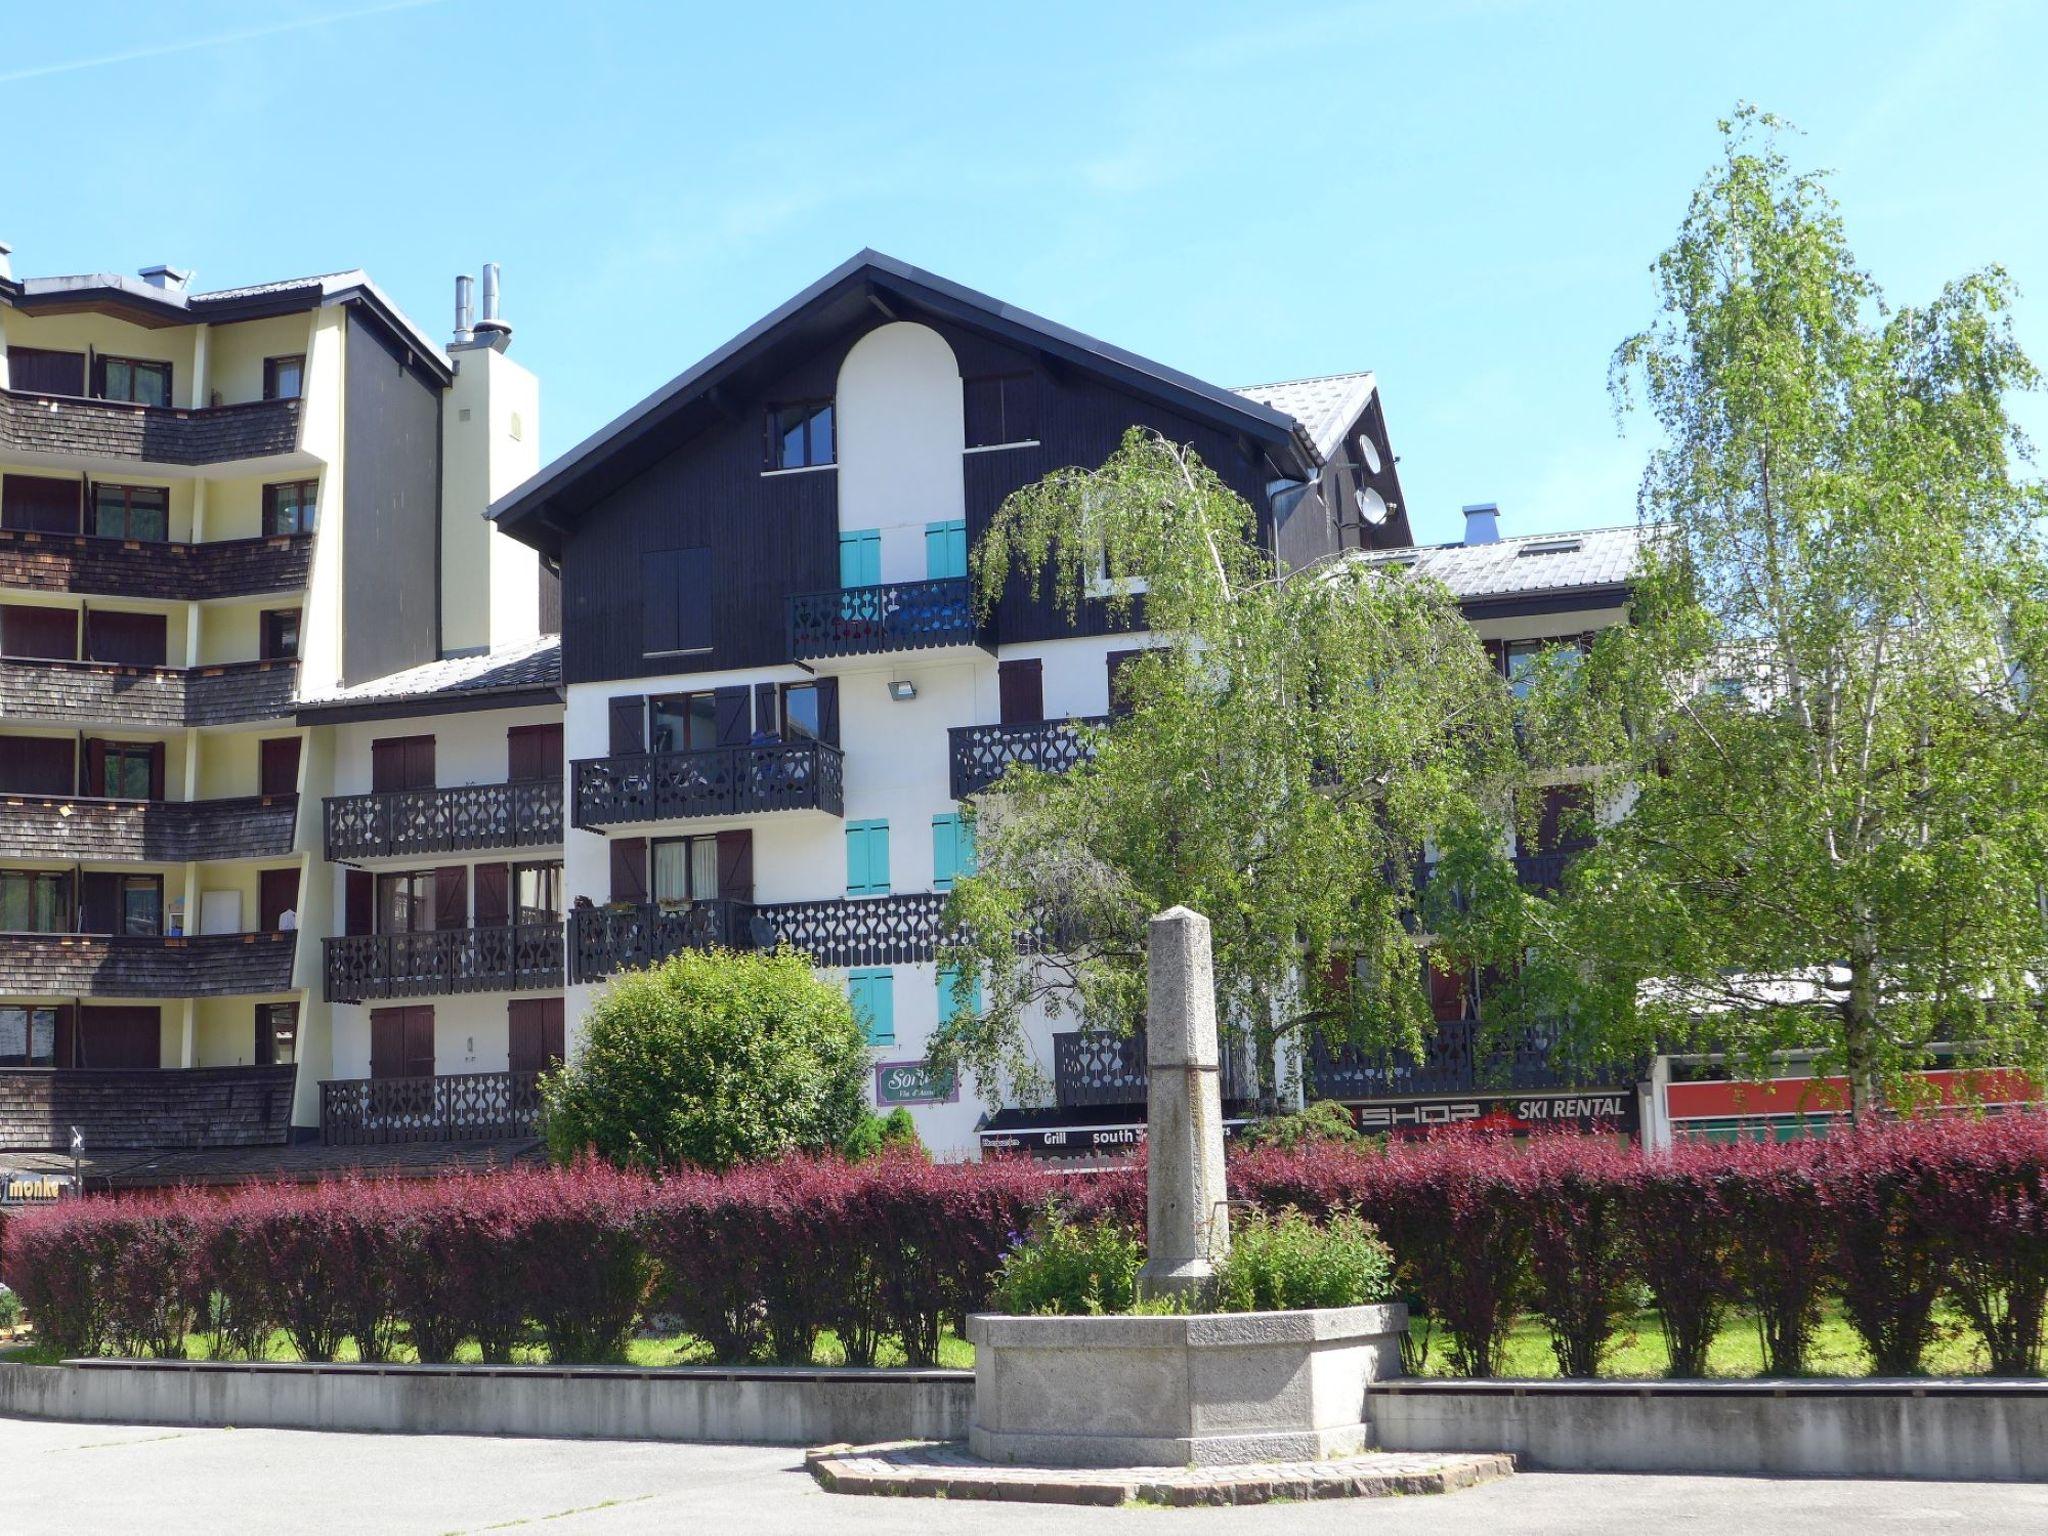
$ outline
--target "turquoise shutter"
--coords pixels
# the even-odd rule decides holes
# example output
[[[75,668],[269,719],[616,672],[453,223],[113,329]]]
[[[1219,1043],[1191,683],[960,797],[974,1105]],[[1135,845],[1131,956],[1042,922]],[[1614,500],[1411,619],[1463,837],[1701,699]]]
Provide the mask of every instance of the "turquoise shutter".
[[[847,852],[847,891],[849,895],[870,895],[887,894],[890,889],[888,827],[887,821],[850,822],[845,829]]]
[[[958,1016],[960,1000],[956,995],[958,987],[958,970],[952,967],[940,966],[937,971],[938,1013],[942,1021],[949,1021]],[[969,1017],[977,1016],[981,1013],[982,997],[980,980],[978,975],[971,980],[965,1002]]]
[[[960,836],[962,825],[957,815],[947,814],[932,817],[934,890],[950,892],[960,871]]]
[[[880,530],[851,530],[841,532],[839,538],[841,586],[846,588],[880,585]]]
[[[956,828],[956,865],[958,876],[969,877],[978,873],[974,824],[957,816],[953,817]]]
[[[966,523],[960,520],[927,524],[926,531],[927,579],[957,578],[967,576]]]
[[[888,1045],[896,1043],[893,1016],[893,972],[888,968],[856,968],[849,973],[848,983],[849,999],[865,1031],[869,1045]]]

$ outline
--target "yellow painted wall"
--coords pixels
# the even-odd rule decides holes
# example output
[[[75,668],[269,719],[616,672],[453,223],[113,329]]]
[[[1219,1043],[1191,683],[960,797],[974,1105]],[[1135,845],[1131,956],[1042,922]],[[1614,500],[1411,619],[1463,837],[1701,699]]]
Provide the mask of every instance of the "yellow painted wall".
[[[0,325],[8,345],[86,352],[172,363],[172,403],[180,405],[190,404],[193,375],[195,325],[151,329],[99,314],[25,315],[15,310],[0,310]]]
[[[208,381],[210,393],[217,394],[224,405],[262,399],[263,363],[267,357],[306,354],[311,330],[309,315],[302,313],[210,327],[208,346]]]

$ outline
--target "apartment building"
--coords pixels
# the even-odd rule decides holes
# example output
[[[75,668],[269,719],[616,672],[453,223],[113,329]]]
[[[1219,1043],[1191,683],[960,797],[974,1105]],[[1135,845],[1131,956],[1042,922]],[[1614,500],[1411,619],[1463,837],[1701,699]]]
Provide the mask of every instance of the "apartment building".
[[[19,279],[0,245],[0,1152],[67,1155],[76,1130],[87,1167],[174,1166],[185,1153],[277,1149],[318,1133],[320,1081],[333,1070],[321,946],[336,907],[323,857],[323,800],[337,779],[350,786],[352,741],[300,718],[300,704],[453,655],[533,641],[552,606],[553,576],[531,551],[494,533],[480,511],[537,465],[537,386],[502,350],[510,330],[495,318],[444,350],[359,271],[205,292],[178,268]]]

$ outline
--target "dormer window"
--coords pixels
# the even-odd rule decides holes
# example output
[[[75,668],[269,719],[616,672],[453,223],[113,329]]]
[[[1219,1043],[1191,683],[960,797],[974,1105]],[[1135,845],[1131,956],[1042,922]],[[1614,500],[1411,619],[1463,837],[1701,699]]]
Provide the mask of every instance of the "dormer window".
[[[1037,441],[1038,427],[1036,379],[1028,372],[969,378],[963,382],[965,445],[968,449],[1020,445]]]
[[[766,416],[765,465],[771,471],[809,468],[835,463],[834,404],[828,399],[769,406]]]
[[[265,358],[263,369],[263,399],[268,400],[295,399],[301,397],[305,360],[303,355]]]

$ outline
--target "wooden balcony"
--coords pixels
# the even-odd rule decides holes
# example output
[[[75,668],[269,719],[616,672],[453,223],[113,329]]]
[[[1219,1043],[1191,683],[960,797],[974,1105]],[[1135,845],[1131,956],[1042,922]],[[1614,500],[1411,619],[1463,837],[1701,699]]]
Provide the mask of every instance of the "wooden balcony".
[[[1346,1100],[1593,1086],[1601,1077],[1562,1059],[1550,1031],[1526,1030],[1499,1042],[1486,1041],[1478,1018],[1439,1022],[1419,1061],[1403,1052],[1371,1057],[1351,1048],[1332,1048],[1318,1037],[1311,1044],[1305,1074],[1309,1097]]]
[[[321,1082],[321,1140],[329,1146],[377,1145],[394,1143],[505,1139],[536,1134],[540,1108],[537,1072],[498,1072],[440,1076],[334,1080]]]
[[[728,901],[708,901],[673,907],[646,905],[578,909],[570,914],[571,977],[578,982],[596,981],[619,971],[658,962],[683,951],[708,948],[767,949],[786,944],[805,953],[819,966],[912,964],[932,961],[941,941],[944,894],[913,893],[902,895],[754,905]]]
[[[283,718],[293,712],[298,666],[295,660],[244,662],[186,669],[126,666],[115,663],[0,657],[0,717],[21,720],[106,723],[150,727],[222,725]]]
[[[44,795],[0,794],[0,858],[86,862],[142,861],[167,863],[286,857],[293,852],[298,801],[294,795],[181,802],[155,802]]]
[[[0,933],[0,997],[84,997],[147,1000],[258,995],[291,991],[295,932],[261,932],[183,937],[22,933]]]
[[[563,798],[560,780],[542,779],[507,783],[386,791],[324,799],[325,857],[330,861],[486,849],[516,849],[559,846],[563,839]]]
[[[970,584],[965,576],[847,588],[794,596],[787,600],[790,659],[802,661],[980,644],[973,614]]]
[[[113,401],[0,389],[0,454],[16,459],[71,457],[98,462],[198,466],[293,455],[298,449],[301,402],[295,398],[201,408],[152,407]]]
[[[1108,724],[1108,715],[1035,722],[954,727],[949,730],[949,756],[951,796],[961,801],[996,783],[1012,765],[1059,773],[1093,758],[1093,747],[1082,728]]]
[[[1141,1032],[1128,1037],[1074,1029],[1053,1035],[1055,1104],[1064,1110],[1109,1105],[1144,1105],[1148,1096],[1147,1037]],[[1238,1048],[1224,1047],[1220,1090],[1224,1102],[1239,1102],[1256,1096],[1256,1085]]]
[[[153,542],[0,528],[0,588],[107,596],[197,600],[303,592],[308,585],[313,534],[194,543]]]
[[[82,1132],[90,1152],[143,1148],[207,1148],[281,1145],[288,1141],[296,1066],[284,1065],[223,1068],[163,1069],[0,1068],[0,1150],[59,1150],[67,1148],[72,1127]]]
[[[724,817],[793,810],[815,810],[843,816],[845,763],[841,749],[809,739],[682,752],[627,754],[572,763],[573,822],[579,828],[713,816]]]
[[[324,942],[325,997],[330,1004],[479,992],[559,989],[563,984],[563,927],[552,922],[326,938]]]

